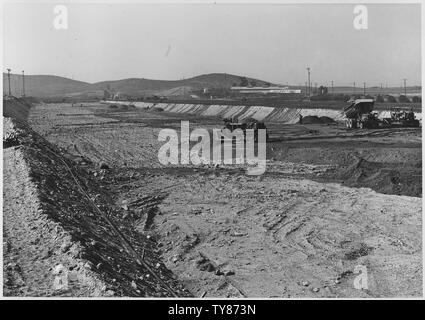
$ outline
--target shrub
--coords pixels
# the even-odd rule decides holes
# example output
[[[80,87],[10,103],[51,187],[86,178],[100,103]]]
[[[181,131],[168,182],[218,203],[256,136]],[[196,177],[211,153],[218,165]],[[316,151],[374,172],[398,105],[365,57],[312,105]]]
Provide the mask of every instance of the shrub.
[[[385,102],[385,100],[383,96],[381,95],[377,95],[376,100],[376,102]]]
[[[421,97],[419,96],[413,96],[412,98],[412,102],[415,103],[421,103]]]
[[[397,101],[395,97],[391,95],[387,95],[386,98],[387,102],[392,103],[396,103]]]
[[[410,103],[410,101],[408,97],[404,95],[400,95],[398,99],[399,102],[402,103]]]

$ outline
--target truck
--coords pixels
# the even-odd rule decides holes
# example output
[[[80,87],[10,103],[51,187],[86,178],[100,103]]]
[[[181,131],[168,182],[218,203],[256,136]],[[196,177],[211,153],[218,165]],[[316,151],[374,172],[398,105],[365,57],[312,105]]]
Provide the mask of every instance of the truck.
[[[420,127],[420,122],[415,117],[413,110],[408,111],[404,110],[394,110],[390,112],[390,118],[379,119],[377,113],[373,112],[374,104],[374,99],[358,99],[350,101],[350,105],[344,108],[345,115],[347,119],[346,122],[347,128],[375,129],[378,128],[403,127]]]
[[[345,115],[347,119],[346,122],[347,128],[377,128],[383,125],[383,122],[378,118],[376,113],[372,112],[374,107],[374,99],[357,99],[352,101],[351,101],[350,105],[344,108]]]

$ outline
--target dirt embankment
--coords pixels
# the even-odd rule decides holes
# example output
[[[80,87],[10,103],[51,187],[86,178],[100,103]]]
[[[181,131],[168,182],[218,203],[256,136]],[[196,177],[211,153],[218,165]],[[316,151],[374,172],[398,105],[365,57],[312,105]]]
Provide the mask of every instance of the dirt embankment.
[[[323,166],[324,170],[317,172],[312,176],[306,173],[306,177],[318,181],[338,182],[346,186],[371,188],[377,192],[394,195],[403,195],[417,197],[422,197],[422,165],[420,145],[416,146],[406,146],[402,144],[398,147],[376,144],[375,148],[369,143],[355,143],[351,141],[345,144],[336,142],[332,144],[320,142],[311,145],[304,143],[304,146],[292,143],[285,146],[273,144],[269,147],[268,155],[279,162],[302,163]]]
[[[107,170],[78,166],[69,156],[36,133],[24,122],[9,118],[4,118],[4,203],[4,295],[9,296],[185,296],[191,295],[174,278],[173,274],[161,262],[154,240],[134,229],[134,219],[130,222],[122,218],[129,210],[111,203],[111,195],[95,181]],[[142,223],[146,220],[147,210],[154,210],[157,199],[141,198],[140,205],[146,204],[146,210],[140,210],[137,222]],[[80,159],[80,164],[90,165],[88,159]]]
[[[31,107],[31,99],[23,98],[17,98],[12,96],[5,99],[3,99],[3,116],[21,120],[26,120],[28,117],[29,111]]]
[[[389,194],[406,195],[418,197],[422,197],[422,187],[421,183],[422,177],[421,162],[406,165],[398,164],[388,164],[368,161],[362,158],[358,158],[348,166],[335,170],[335,174],[336,178],[342,179],[345,185],[356,187],[360,186],[370,188],[384,194]]]

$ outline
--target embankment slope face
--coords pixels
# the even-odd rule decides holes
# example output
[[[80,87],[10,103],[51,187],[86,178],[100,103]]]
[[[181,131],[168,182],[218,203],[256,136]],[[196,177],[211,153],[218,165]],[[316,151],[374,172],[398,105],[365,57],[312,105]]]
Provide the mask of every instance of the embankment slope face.
[[[284,106],[277,107],[263,106],[225,105],[218,105],[174,103],[135,102],[131,101],[106,101],[107,103],[114,104],[133,105],[138,108],[147,109],[160,110],[172,113],[196,115],[202,117],[209,117],[228,118],[235,117],[241,120],[252,118],[257,120],[271,123],[275,122],[287,124],[294,124],[299,122],[299,116],[308,117],[312,116],[329,118],[335,121],[345,121],[345,116],[342,110],[343,102],[340,110],[335,109],[319,108],[286,107]],[[386,110],[377,110],[378,118],[386,118],[390,117],[390,111]],[[416,111],[415,117],[420,120],[422,119],[422,114]]]
[[[23,121],[25,121],[28,117],[29,111],[31,107],[31,105],[26,99],[20,98],[10,97],[8,98],[3,100],[3,116],[6,117],[17,119]]]
[[[190,294],[175,281],[172,274],[161,262],[149,239],[140,233],[135,231],[132,225],[122,222],[123,209],[115,206],[110,202],[111,196],[96,183],[93,173],[77,165],[58,148],[48,142],[30,128],[26,122],[18,119],[24,119],[27,111],[23,104],[10,101],[5,103],[5,113],[14,117],[4,117],[4,208],[3,212],[4,224],[4,295],[9,296],[185,296]]]

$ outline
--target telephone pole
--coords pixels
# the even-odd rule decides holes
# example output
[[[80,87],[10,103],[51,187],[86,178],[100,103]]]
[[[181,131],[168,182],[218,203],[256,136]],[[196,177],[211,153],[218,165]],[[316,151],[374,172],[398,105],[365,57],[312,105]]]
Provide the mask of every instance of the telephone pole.
[[[24,69],[22,72],[22,82],[23,86],[22,93],[22,97],[25,97],[25,80]]]
[[[331,90],[333,96],[334,93],[334,83],[332,79],[331,84]]]
[[[310,99],[311,96],[311,90],[310,75],[310,67],[307,67],[308,75],[308,95]]]
[[[363,82],[364,92],[363,90],[364,96],[366,96],[366,84],[367,83]]]
[[[408,79],[403,79],[404,83],[404,95],[407,96],[406,84],[406,80]]]
[[[10,79],[10,75],[11,69],[9,68],[7,68],[8,74],[8,84],[9,92],[9,96],[11,96],[11,90]]]

